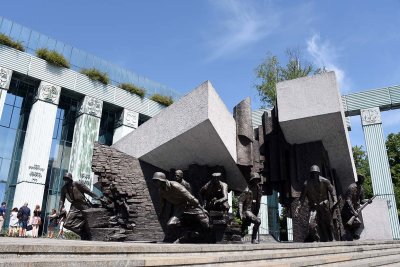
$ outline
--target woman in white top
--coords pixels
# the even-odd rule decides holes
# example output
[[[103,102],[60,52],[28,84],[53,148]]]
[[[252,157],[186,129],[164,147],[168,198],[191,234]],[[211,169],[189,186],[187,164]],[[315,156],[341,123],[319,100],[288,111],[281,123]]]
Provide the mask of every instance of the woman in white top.
[[[9,227],[8,236],[14,236],[18,233],[19,221],[17,217],[18,213],[18,207],[17,209],[16,207],[12,209],[10,217]]]

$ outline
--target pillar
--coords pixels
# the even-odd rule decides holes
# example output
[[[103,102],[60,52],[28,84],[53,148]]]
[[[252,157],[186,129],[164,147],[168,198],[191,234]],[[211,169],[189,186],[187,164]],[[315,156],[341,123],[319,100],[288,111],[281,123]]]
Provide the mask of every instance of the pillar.
[[[29,117],[18,175],[17,183],[14,196],[13,207],[21,207],[26,201],[31,208],[37,205],[42,205],[48,165],[52,141],[52,138],[59,99],[61,91],[61,87],[42,81],[38,89]]]
[[[261,221],[261,224],[259,229],[259,233],[263,235],[270,234],[269,232],[268,221],[268,206],[267,197],[268,196],[264,195],[261,197],[260,210],[258,215]]]
[[[228,203],[230,208],[229,208],[228,212],[231,213],[233,212],[233,191],[230,191],[228,194]]]
[[[293,223],[292,218],[287,217],[287,230],[288,240],[289,242],[293,242]]]
[[[69,166],[69,172],[71,172],[74,180],[78,180],[83,182],[92,190],[94,173],[91,170],[94,142],[98,140],[99,131],[102,112],[103,102],[93,97],[85,96],[81,102],[80,101],[79,109],[75,123],[70,159]]]
[[[120,114],[117,122],[116,122],[113,139],[113,144],[115,143],[128,134],[135,130],[138,126],[139,117],[139,113],[127,109],[123,109],[123,110]]]
[[[12,70],[10,70],[6,68],[0,67],[0,118],[1,120],[2,113],[4,106],[5,101],[7,93],[8,90],[10,85],[12,74]]]
[[[366,145],[367,152],[371,175],[373,189],[374,195],[378,195],[378,198],[382,198],[387,200],[392,233],[394,239],[400,239],[400,229],[394,193],[390,169],[386,148],[382,125],[382,122],[379,107],[361,110],[361,119]]]

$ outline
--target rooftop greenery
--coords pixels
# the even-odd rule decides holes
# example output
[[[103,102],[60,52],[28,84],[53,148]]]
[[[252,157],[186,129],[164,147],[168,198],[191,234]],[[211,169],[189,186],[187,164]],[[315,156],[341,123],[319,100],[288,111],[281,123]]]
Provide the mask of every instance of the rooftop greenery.
[[[24,52],[25,50],[21,42],[18,42],[13,40],[9,37],[3,34],[0,34],[0,44],[11,47],[20,51]]]
[[[80,72],[90,78],[91,80],[98,81],[104,84],[105,85],[109,84],[110,80],[107,73],[104,73],[94,68],[90,68],[92,69],[82,69]]]
[[[59,67],[70,68],[70,63],[65,59],[63,55],[54,50],[49,50],[45,48],[41,48],[43,49],[38,49],[36,52],[37,57],[38,57],[45,60],[50,64]]]
[[[147,89],[141,88],[133,84],[129,83],[123,83],[119,85],[119,87],[129,92],[137,95],[141,97],[142,99],[145,96],[146,90]]]
[[[171,96],[166,96],[159,94],[155,93],[157,94],[153,94],[150,99],[161,104],[165,106],[169,106],[170,105],[174,102]]]

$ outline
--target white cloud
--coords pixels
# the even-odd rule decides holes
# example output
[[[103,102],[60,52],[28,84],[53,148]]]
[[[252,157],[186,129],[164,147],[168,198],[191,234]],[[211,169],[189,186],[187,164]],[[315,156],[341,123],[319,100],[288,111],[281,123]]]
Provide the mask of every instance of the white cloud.
[[[322,43],[318,34],[314,34],[311,38],[307,40],[307,50],[313,59],[314,63],[317,67],[324,67],[330,71],[335,71],[339,85],[340,90],[344,93],[351,91],[351,83],[343,70],[336,63],[338,55],[336,49],[327,41]]]
[[[264,1],[258,2],[250,1],[228,0],[209,1],[216,12],[217,18],[213,33],[206,37],[212,40],[208,44],[211,49],[211,53],[208,60],[212,60],[237,53],[242,49],[250,45],[262,40],[272,33],[279,26],[279,12],[276,12],[269,3]]]

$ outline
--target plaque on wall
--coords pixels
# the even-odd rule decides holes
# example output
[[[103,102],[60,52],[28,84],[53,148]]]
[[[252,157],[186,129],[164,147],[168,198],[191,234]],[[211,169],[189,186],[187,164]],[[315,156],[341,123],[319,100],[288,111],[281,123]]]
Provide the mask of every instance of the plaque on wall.
[[[362,124],[363,126],[382,123],[381,117],[380,110],[377,106],[376,108],[364,109],[360,110]]]

